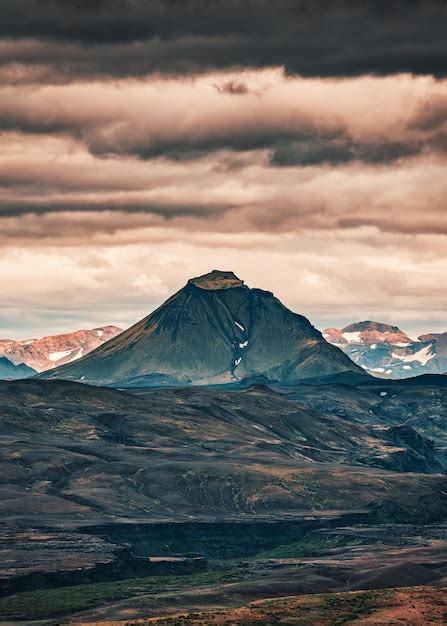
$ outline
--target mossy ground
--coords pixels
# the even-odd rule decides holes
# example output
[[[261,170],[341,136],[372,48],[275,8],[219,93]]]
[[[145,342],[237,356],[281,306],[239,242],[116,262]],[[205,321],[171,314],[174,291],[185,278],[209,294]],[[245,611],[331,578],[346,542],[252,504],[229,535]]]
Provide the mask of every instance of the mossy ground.
[[[328,550],[347,546],[360,545],[364,543],[361,538],[356,538],[340,535],[327,535],[320,533],[314,533],[312,532],[307,534],[298,542],[291,543],[269,550],[264,551],[257,554],[257,558],[267,559],[272,558],[295,558],[317,556],[324,553]]]
[[[0,615],[4,618],[38,619],[51,618],[66,615],[96,607],[109,602],[115,602],[130,597],[160,591],[167,591],[182,588],[216,584],[222,582],[235,580],[235,573],[229,569],[219,571],[210,571],[188,576],[164,576],[128,579],[119,581],[70,586],[54,589],[48,589],[19,593],[0,599]]]

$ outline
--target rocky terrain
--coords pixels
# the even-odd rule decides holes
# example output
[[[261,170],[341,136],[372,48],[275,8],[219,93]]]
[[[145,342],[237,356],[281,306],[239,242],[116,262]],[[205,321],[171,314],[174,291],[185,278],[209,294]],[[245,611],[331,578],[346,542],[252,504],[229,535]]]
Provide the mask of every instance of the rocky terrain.
[[[294,380],[346,371],[361,372],[360,368],[349,359],[342,351],[328,343],[306,318],[289,310],[269,292],[248,287],[232,273],[215,271],[192,280],[150,315],[85,357],[44,374],[46,378],[60,378],[96,384],[133,387],[169,384],[220,384],[240,380],[250,376],[261,376],[273,380]]]
[[[80,358],[120,333],[121,329],[115,326],[105,326],[89,330],[83,330],[35,339],[20,340],[0,339],[0,357],[16,366],[26,366],[32,370],[30,371],[25,368],[16,371],[16,376],[9,375],[0,368],[0,379],[25,377],[24,374],[29,375],[47,370],[63,364],[68,363]]]
[[[180,613],[174,616],[148,619],[119,620],[100,622],[96,626],[134,626],[154,624],[161,626],[234,626],[284,624],[327,626],[342,624],[358,625],[367,624],[374,626],[396,624],[409,624],[413,626],[424,626],[430,623],[445,624],[447,607],[445,585],[439,586],[422,586],[382,591],[369,591],[304,595],[255,601],[249,604],[233,608],[189,613]]]
[[[310,593],[330,593],[413,585],[442,585],[445,576],[447,493],[445,466],[445,408],[447,388],[433,384],[379,381],[355,386],[343,384],[280,384],[214,388],[200,387],[117,390],[64,381],[30,380],[0,383],[2,456],[1,467],[2,521],[0,587],[0,613],[8,623],[42,620],[46,623],[93,623],[110,620],[130,620],[239,607],[256,600]]]
[[[396,381],[372,379],[363,382],[356,386],[336,383],[331,383],[318,386],[305,384],[288,386],[281,389],[287,397],[323,413],[358,423],[364,423],[377,429],[390,428],[391,437],[410,439],[417,433],[434,444],[438,461],[447,469],[447,379],[442,376],[422,376],[412,379]]]
[[[45,510],[48,519],[66,519],[66,515],[91,521],[126,515],[131,505],[132,517],[187,519],[191,515],[197,516],[308,513],[321,498],[318,508],[344,511],[368,509],[394,487],[408,483],[408,488],[434,495],[445,479],[440,473],[442,456],[430,440],[408,427],[400,433],[391,414],[388,422],[378,416],[370,423],[335,415],[330,409],[311,408],[312,399],[295,400],[261,385],[239,392],[201,388],[142,390],[135,394],[62,381],[27,380],[1,384],[0,390],[2,413],[1,433],[3,441],[2,478],[7,497],[3,505],[3,517],[27,524]],[[380,415],[378,403],[386,407],[389,401],[373,395],[364,402]],[[352,498],[346,498],[341,490],[330,492],[334,481],[350,493]],[[400,472],[418,471],[417,479]],[[427,412],[424,396],[421,401]]]
[[[343,350],[352,360],[374,376],[386,378],[407,378],[429,373],[442,374],[447,373],[447,333],[428,333],[415,338],[410,337],[396,326],[370,321],[366,321],[352,324],[342,329],[328,328],[324,330],[323,335],[329,342]]]

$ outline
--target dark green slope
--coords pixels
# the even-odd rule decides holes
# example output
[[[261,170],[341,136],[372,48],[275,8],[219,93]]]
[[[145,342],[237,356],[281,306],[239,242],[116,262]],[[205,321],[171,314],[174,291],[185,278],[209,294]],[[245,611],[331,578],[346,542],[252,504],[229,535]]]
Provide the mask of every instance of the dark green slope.
[[[0,380],[10,380],[21,379],[26,378],[32,376],[36,373],[33,369],[24,364],[20,364],[16,365],[9,360],[5,357],[0,357]]]
[[[223,383],[258,375],[277,380],[288,381],[349,371],[362,372],[342,351],[328,343],[306,318],[289,310],[269,292],[258,289],[250,289],[232,273],[214,271],[209,274],[189,281],[187,285],[146,318],[78,361],[45,373],[43,377],[79,380],[96,384],[137,385],[168,383],[204,384]]]

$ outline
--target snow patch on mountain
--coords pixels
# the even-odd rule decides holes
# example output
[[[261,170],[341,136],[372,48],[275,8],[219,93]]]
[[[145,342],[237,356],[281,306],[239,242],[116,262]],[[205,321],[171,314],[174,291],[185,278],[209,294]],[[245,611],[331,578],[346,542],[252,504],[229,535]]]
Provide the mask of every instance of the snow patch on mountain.
[[[404,362],[411,362],[418,361],[424,366],[435,356],[431,352],[431,346],[426,346],[417,352],[413,354],[407,355],[400,355],[393,352],[392,357],[400,360]]]
[[[81,347],[78,351],[70,360],[70,362],[71,362],[78,359],[82,357],[84,352],[84,349]]]
[[[343,333],[343,336],[348,342],[353,343],[357,343],[360,341],[361,337],[361,333],[359,332],[347,332]]]
[[[48,357],[50,361],[56,362],[68,355],[71,354],[72,350],[65,350],[67,351],[55,352],[51,352]]]

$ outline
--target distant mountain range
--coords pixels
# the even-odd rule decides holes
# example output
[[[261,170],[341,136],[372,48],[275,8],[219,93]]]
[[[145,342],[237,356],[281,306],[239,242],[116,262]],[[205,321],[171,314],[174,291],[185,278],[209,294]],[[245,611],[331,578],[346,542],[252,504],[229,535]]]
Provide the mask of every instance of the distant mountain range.
[[[0,360],[3,365],[0,369],[0,379],[15,378],[22,378],[75,360],[85,355],[118,334],[123,330],[115,326],[105,326],[89,330],[81,330],[69,333],[47,336],[42,338],[22,340],[0,339]]]
[[[323,334],[327,341],[340,348],[356,363],[370,373],[376,376],[390,378],[406,378],[423,374],[443,374],[447,372],[447,333],[434,333],[422,335],[416,339],[410,337],[398,327],[372,321],[365,321],[349,325],[342,329],[330,328],[324,330]]]
[[[327,342],[306,318],[289,310],[270,292],[248,287],[233,273],[214,270],[210,273],[190,280],[183,288],[147,317],[84,357],[44,373],[44,378],[60,378],[102,385],[129,386],[148,386],[164,384],[224,384],[251,377],[263,377],[268,380],[292,381],[344,372],[363,372],[341,350]]]

